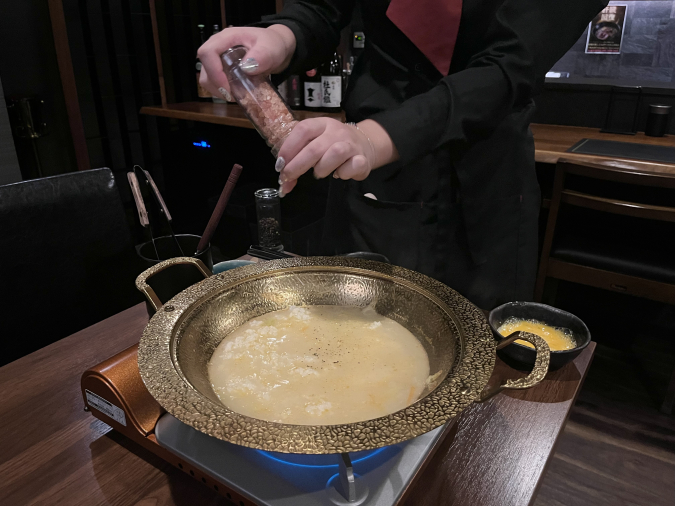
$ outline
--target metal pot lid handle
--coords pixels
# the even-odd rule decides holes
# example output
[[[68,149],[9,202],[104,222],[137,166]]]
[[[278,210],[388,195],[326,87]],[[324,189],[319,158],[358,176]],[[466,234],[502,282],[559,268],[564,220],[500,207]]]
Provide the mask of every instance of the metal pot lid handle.
[[[550,360],[550,349],[546,341],[538,335],[526,332],[517,332],[512,335],[500,341],[496,347],[497,351],[511,344],[518,339],[522,339],[529,342],[535,346],[536,356],[534,367],[528,376],[514,380],[510,379],[499,385],[492,387],[486,387],[478,397],[475,402],[483,403],[502,391],[508,389],[525,389],[533,387],[542,381],[546,375],[548,371]]]
[[[174,265],[184,265],[189,264],[193,265],[207,278],[213,275],[206,265],[199,259],[191,257],[176,257],[162,261],[141,273],[136,279],[135,284],[137,289],[143,293],[156,312],[164,305],[153,289],[148,283],[148,279],[160,272]]]

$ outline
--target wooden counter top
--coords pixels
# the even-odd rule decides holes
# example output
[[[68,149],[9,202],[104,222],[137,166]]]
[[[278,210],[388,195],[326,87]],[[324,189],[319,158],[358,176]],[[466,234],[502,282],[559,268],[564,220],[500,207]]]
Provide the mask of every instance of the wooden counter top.
[[[5,366],[0,369],[0,503],[10,505],[64,504],[70,506],[125,505],[209,505],[232,505],[211,489],[121,435],[85,411],[80,386],[80,377],[84,371],[137,342],[148,320],[144,304],[140,304]],[[471,406],[460,416],[458,432],[454,441],[445,440],[412,489],[406,506],[468,505],[523,506],[530,504],[589,367],[595,346],[592,342],[577,359],[558,371],[550,372],[542,383],[528,390],[505,392],[484,403]],[[492,381],[520,375],[498,360]]]
[[[531,124],[535,142],[535,161],[545,163],[554,164],[561,158],[583,162],[597,163],[621,167],[631,167],[660,172],[668,172],[675,173],[675,164],[628,159],[624,159],[586,154],[568,153],[567,150],[584,138],[675,147],[675,136],[655,137],[650,137],[641,132],[635,135],[628,135],[601,133],[599,129],[580,127],[537,124]]]
[[[565,151],[584,138],[667,146],[675,146],[675,135],[658,138],[645,136],[642,132],[634,136],[626,135],[601,133],[599,129],[569,126],[537,124],[531,124],[535,142],[535,161],[544,163],[555,164],[561,157],[578,161],[605,164],[622,167],[632,167],[656,171],[675,172],[675,164],[612,158],[603,156],[569,153]],[[169,104],[165,107],[157,106],[147,106],[140,109],[141,114],[184,120],[202,122],[246,128],[253,128],[252,124],[245,115],[241,107],[236,104],[218,104],[210,102],[186,102],[184,103]],[[322,113],[298,110],[293,112],[299,120],[324,116],[344,121],[344,113]]]
[[[253,129],[253,125],[249,120],[240,106],[236,104],[222,104],[210,102],[186,102],[182,103],[169,104],[165,107],[157,106],[146,106],[141,108],[140,113],[147,115],[201,122]],[[317,117],[330,117],[343,121],[344,117],[342,113],[323,113],[299,110],[294,112],[297,119],[302,120]]]

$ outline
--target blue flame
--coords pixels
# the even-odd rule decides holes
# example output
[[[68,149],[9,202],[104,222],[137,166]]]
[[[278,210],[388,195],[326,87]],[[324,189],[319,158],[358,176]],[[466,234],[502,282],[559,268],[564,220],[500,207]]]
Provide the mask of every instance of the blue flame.
[[[304,464],[288,461],[281,458],[277,457],[266,451],[258,450],[259,453],[272,460],[285,465],[303,468],[319,469],[324,468],[336,468],[340,465],[338,463],[330,464]],[[352,461],[352,465],[366,460],[384,451],[388,447],[384,447],[375,450],[369,451],[364,455]],[[306,457],[329,457],[325,456],[309,455]],[[366,452],[358,452],[362,454]]]

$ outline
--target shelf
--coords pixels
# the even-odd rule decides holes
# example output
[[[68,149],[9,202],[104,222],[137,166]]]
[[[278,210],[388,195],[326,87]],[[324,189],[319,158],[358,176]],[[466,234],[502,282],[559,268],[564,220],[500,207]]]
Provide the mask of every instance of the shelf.
[[[169,104],[165,107],[158,106],[142,107],[139,113],[147,115],[232,126],[244,128],[254,128],[238,104],[221,104],[210,102],[185,102],[181,103]],[[329,117],[344,122],[344,113],[324,113],[305,111],[293,111],[298,120],[320,117]]]

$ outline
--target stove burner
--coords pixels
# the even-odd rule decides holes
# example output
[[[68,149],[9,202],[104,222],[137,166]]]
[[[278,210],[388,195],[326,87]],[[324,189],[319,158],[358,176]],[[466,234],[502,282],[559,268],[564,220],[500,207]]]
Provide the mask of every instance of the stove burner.
[[[302,468],[339,468],[339,454],[331,455],[317,455],[295,454],[289,454],[256,450],[259,453],[272,460],[285,465],[301,467]],[[384,447],[376,449],[350,453],[351,461],[353,465],[364,461],[385,451],[389,447]]]

